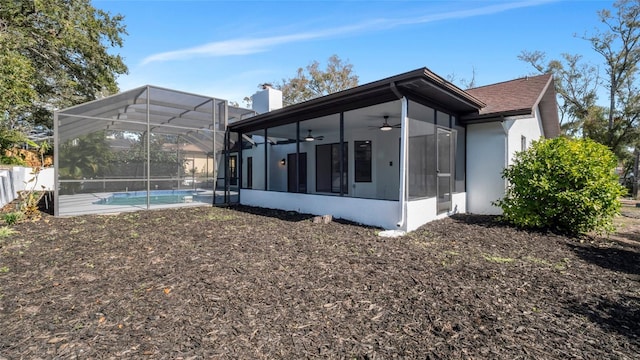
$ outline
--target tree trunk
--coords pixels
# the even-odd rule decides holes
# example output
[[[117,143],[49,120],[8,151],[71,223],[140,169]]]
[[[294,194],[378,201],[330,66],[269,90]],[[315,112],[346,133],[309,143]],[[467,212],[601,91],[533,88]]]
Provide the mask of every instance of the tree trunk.
[[[632,197],[633,199],[637,199],[638,191],[638,172],[639,168],[640,152],[637,146],[634,150],[634,156],[635,158],[633,172],[633,178]]]
[[[613,145],[613,140],[614,136],[613,132],[614,124],[615,95],[617,87],[617,83],[613,69],[611,71],[611,75],[610,82],[611,80],[610,89],[610,102],[608,124],[608,138],[607,142],[610,149],[614,150]]]

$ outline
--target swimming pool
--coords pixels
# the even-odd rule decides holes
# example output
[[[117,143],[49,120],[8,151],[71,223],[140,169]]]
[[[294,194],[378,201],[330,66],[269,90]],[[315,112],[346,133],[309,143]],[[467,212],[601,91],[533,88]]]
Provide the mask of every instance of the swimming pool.
[[[194,190],[152,190],[149,194],[150,204],[156,205],[159,204],[174,204],[195,202],[206,203],[212,203],[212,194],[205,195],[206,191]],[[147,191],[132,191],[130,192],[114,193],[108,197],[93,202],[93,204],[102,205],[147,205]]]

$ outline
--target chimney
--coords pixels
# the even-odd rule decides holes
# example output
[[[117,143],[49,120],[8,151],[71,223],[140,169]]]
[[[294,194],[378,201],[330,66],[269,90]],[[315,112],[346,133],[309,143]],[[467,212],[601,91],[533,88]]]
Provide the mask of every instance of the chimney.
[[[265,113],[270,111],[279,109],[283,107],[282,102],[282,92],[279,90],[273,88],[271,84],[266,83],[259,86],[263,89],[251,96],[252,104],[252,109],[259,114]]]

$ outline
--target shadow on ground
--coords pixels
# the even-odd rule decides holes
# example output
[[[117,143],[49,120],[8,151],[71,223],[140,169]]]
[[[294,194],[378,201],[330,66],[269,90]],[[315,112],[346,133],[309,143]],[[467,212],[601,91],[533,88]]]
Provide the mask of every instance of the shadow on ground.
[[[568,244],[568,247],[579,257],[586,261],[607,269],[634,275],[640,275],[640,253],[634,249],[630,248],[623,249],[612,247],[598,247],[590,245],[586,245]]]
[[[603,296],[596,298],[591,302],[577,302],[568,304],[568,310],[574,313],[582,315],[586,317],[592,322],[597,325],[604,331],[611,333],[617,333],[626,337],[630,340],[636,342],[640,340],[640,309],[640,298],[634,296],[620,295],[616,299],[612,300]]]

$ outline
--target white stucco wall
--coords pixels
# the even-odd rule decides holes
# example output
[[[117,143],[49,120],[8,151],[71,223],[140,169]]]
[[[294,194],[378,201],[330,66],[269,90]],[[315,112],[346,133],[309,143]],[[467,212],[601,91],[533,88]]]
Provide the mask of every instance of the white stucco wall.
[[[296,144],[285,144],[283,145],[278,145],[268,146],[267,166],[269,173],[267,184],[268,190],[277,191],[287,191],[288,184],[287,171],[287,164],[283,165],[279,162],[283,159],[287,160],[287,154],[296,152]]]
[[[532,141],[540,139],[543,135],[543,130],[541,122],[537,117],[530,117],[532,118],[514,120],[512,125],[509,128],[509,144],[508,148],[509,154],[509,165],[513,164],[514,157],[516,153],[522,150],[521,141],[523,135],[526,139],[528,149]],[[537,110],[535,114],[538,114]]]
[[[543,135],[543,130],[541,122],[538,116],[539,112],[536,110],[531,118],[523,118],[501,122],[493,122],[469,125],[467,129],[467,208],[468,212],[478,214],[502,214],[501,208],[491,205],[492,202],[504,197],[504,192],[506,188],[506,182],[501,176],[506,164],[511,165],[516,153],[522,150],[522,136],[526,138],[527,147],[535,140],[539,140]]]
[[[380,198],[392,200],[398,200],[399,196],[400,179],[399,172],[400,163],[399,159],[400,155],[400,129],[394,129],[387,132],[377,131],[373,150],[374,162],[373,183],[376,187],[375,191]]]
[[[372,131],[348,132],[344,139],[348,146],[348,193],[344,196],[366,198],[379,198],[389,200],[397,200],[399,195],[399,130],[395,129],[389,132]],[[268,190],[277,191],[287,191],[288,180],[287,171],[289,164],[281,165],[281,159],[289,160],[287,155],[296,153],[296,143],[277,145],[267,145],[266,149],[268,153],[267,168],[269,175]],[[247,187],[247,157],[253,157],[253,189],[264,190],[265,167],[264,162],[264,144],[260,143],[249,149],[243,149],[242,176],[243,187]],[[306,153],[307,159],[307,193],[316,193],[316,170],[315,166],[316,158],[316,145],[338,143],[340,139],[334,134],[326,134],[322,141],[304,142],[299,143],[301,153]],[[355,182],[355,141],[368,141],[372,143],[372,182]]]
[[[431,221],[443,218],[458,213],[466,213],[466,193],[457,193],[452,195],[452,211],[445,213],[437,214],[437,198],[431,198],[411,201],[407,203],[407,218],[405,231],[413,231],[417,229],[421,226]]]
[[[504,168],[506,146],[505,133],[500,122],[490,122],[488,123],[475,124],[467,126],[467,163],[466,167],[467,183],[467,211],[476,214],[501,214],[501,209],[490,204],[504,195],[505,181],[501,177],[501,173]]]
[[[325,195],[317,195],[281,192],[241,189],[240,203],[245,205],[279,209],[317,215],[324,215],[329,214],[334,217],[352,221],[363,224],[381,227],[385,229],[397,229],[396,225],[399,220],[399,202]]]
[[[242,165],[242,187],[246,189],[247,185],[248,163],[247,158],[252,157],[252,170],[253,174],[252,183],[252,188],[257,189],[264,190],[264,178],[265,174],[264,167],[264,143],[260,143],[250,149],[243,149],[242,154],[243,158]]]

